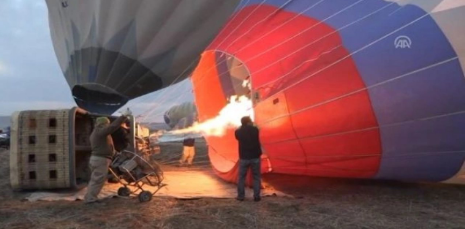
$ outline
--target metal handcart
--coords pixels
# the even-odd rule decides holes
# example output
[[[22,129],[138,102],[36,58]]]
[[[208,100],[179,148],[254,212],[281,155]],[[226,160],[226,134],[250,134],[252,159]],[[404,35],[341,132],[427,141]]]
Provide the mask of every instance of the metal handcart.
[[[163,173],[159,165],[154,161],[149,162],[138,154],[130,151],[125,150],[116,154],[113,159],[109,169],[113,175],[123,186],[118,189],[118,196],[124,196],[137,195],[140,202],[149,202],[157,192],[167,184],[162,184],[163,178]],[[143,188],[146,184],[156,188],[157,189],[153,192],[148,191]],[[128,188],[132,186],[132,189]]]

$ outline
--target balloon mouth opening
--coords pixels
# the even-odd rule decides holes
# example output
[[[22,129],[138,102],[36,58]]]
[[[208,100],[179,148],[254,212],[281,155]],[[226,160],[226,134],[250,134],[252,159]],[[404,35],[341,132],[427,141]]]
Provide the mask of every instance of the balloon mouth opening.
[[[91,110],[99,113],[106,114],[111,114],[123,106],[128,102],[129,98],[108,87],[98,84],[86,84],[82,85],[78,85],[74,86],[72,90],[72,94],[78,106],[87,110]]]
[[[199,122],[193,129],[200,129],[207,142],[209,149],[209,159],[216,173],[223,174],[228,174],[233,171],[238,160],[237,143],[234,135],[234,131],[240,124],[240,120],[245,112],[251,117],[256,117],[251,110],[253,103],[253,91],[251,73],[245,61],[241,60],[238,56],[219,50],[205,50],[196,69],[192,75],[192,81],[196,89],[195,91],[196,103],[198,104]]]

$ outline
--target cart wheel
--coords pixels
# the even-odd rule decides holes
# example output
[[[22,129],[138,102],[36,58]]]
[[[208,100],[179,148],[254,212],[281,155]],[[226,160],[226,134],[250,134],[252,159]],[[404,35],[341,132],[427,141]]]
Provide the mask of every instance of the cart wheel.
[[[130,191],[129,188],[125,187],[120,187],[117,192],[119,196],[124,196],[126,197],[130,195]]]
[[[148,191],[142,191],[138,196],[139,201],[142,202],[147,202],[151,200],[152,198],[152,193],[151,193]]]

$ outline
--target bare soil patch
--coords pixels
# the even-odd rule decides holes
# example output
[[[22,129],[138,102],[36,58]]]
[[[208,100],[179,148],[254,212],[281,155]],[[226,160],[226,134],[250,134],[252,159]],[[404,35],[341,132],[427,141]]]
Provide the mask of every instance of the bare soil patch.
[[[399,228],[465,228],[465,187],[452,185],[430,184],[408,184],[395,182],[360,180],[331,179],[269,175],[264,176],[266,184],[296,197],[266,197],[257,203],[250,200],[239,202],[233,199],[215,199],[205,198],[193,200],[180,200],[172,198],[155,197],[150,203],[140,203],[135,199],[125,199],[117,198],[106,200],[104,204],[86,205],[80,201],[72,202],[63,201],[49,202],[23,202],[24,193],[11,191],[9,184],[9,152],[0,148],[0,228],[151,228],[200,228],[204,229],[231,228]],[[159,157],[165,160],[165,169],[187,169],[174,167],[181,154],[182,146],[178,143],[163,144]],[[208,162],[198,158],[196,166],[188,169],[208,169]],[[198,156],[206,155],[207,146],[198,143]]]

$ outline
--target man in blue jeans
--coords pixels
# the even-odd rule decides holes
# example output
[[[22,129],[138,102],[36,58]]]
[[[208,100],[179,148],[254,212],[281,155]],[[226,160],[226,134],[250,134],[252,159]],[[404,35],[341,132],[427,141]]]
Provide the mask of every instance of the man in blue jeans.
[[[239,174],[238,185],[237,189],[238,195],[236,199],[240,201],[243,201],[245,197],[245,181],[248,169],[251,168],[252,170],[253,179],[254,201],[260,201],[261,177],[261,160],[260,158],[262,153],[261,146],[259,138],[259,132],[258,128],[254,126],[252,120],[247,116],[241,118],[241,127],[235,131],[235,137],[239,144]]]

